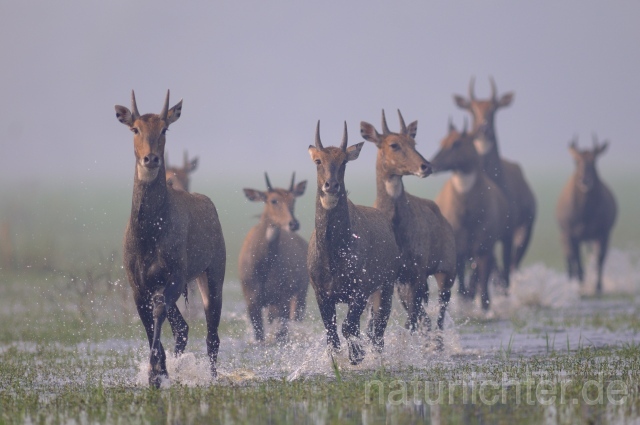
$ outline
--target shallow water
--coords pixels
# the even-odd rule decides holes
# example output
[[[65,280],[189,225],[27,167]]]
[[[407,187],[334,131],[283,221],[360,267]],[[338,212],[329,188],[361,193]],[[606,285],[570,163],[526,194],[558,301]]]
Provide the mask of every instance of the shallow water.
[[[226,282],[222,321],[227,326],[222,333],[218,365],[219,377],[215,381],[210,378],[204,339],[192,333],[186,353],[177,358],[168,355],[167,365],[170,378],[163,383],[162,388],[254,385],[271,380],[293,383],[319,377],[330,380],[339,379],[339,373],[354,374],[369,379],[381,371],[406,377],[408,371],[428,379],[433,373],[452,372],[473,365],[494,365],[500,369],[511,362],[576,352],[584,348],[635,346],[640,345],[640,255],[635,252],[612,250],[605,273],[603,298],[594,297],[593,261],[588,265],[585,285],[568,280],[564,274],[540,264],[529,266],[514,274],[508,296],[491,287],[491,308],[488,314],[476,303],[463,302],[455,293],[445,321],[444,349],[439,351],[434,348],[433,334],[410,334],[403,326],[406,316],[396,299],[385,336],[385,350],[377,355],[365,341],[366,358],[359,366],[349,364],[345,342],[341,351],[331,354],[327,349],[324,331],[311,289],[305,321],[290,323],[290,342],[282,346],[275,342],[275,324],[266,324],[266,343],[255,343],[238,282]],[[8,341],[0,345],[0,356],[18,356],[23,353],[33,360],[31,372],[11,384],[0,382],[0,388],[13,394],[36,394],[41,404],[55,400],[60,388],[86,388],[91,387],[144,389],[148,387],[148,345],[144,339],[120,338],[112,334],[109,338],[90,339],[76,344],[48,343],[35,340]],[[384,417],[426,418],[439,424],[438,407],[411,404],[399,406],[386,404]],[[19,296],[20,288],[13,288],[0,295],[0,316],[9,317],[34,308]],[[332,409],[318,400],[310,404],[299,403],[289,406],[312,423],[325,423]],[[201,326],[204,320],[198,293],[191,293],[188,307],[179,306],[190,326]],[[49,303],[36,301],[40,311],[77,310],[73,299],[62,296]],[[97,299],[89,310],[93,319],[107,323],[114,318],[104,307],[109,301]],[[608,407],[597,414],[607,415],[621,423],[640,416],[639,412],[621,411]],[[549,423],[558,423],[565,413],[565,406],[547,406],[543,412]],[[353,406],[359,423],[374,423],[381,419],[370,410]],[[139,330],[139,320],[129,307],[122,307],[130,312],[132,326]],[[165,348],[172,345],[166,323],[163,338]],[[427,311],[434,320],[438,303],[431,302]],[[338,307],[338,323],[344,319],[346,308]],[[464,415],[474,418],[472,411],[463,410]],[[203,401],[202,412],[208,412],[208,404]],[[505,418],[513,413],[505,410]],[[575,419],[575,411],[568,416]]]

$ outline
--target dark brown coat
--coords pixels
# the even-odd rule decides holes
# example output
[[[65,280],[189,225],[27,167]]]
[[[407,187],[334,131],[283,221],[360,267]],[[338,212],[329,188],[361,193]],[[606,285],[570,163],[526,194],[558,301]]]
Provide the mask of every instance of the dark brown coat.
[[[528,247],[532,236],[537,207],[534,194],[526,180],[523,171],[517,163],[505,160],[500,156],[495,127],[495,114],[499,109],[511,105],[514,93],[506,93],[498,99],[495,83],[491,78],[492,98],[484,100],[476,99],[474,93],[474,80],[472,79],[469,88],[469,99],[456,95],[454,99],[456,104],[461,108],[467,110],[473,116],[473,127],[472,132],[476,134],[474,144],[481,157],[483,169],[486,175],[494,181],[506,196],[509,207],[509,218],[512,235],[512,241],[503,254],[503,263],[507,263],[506,254],[511,253],[509,261],[511,267],[517,269],[520,265]]]
[[[163,377],[167,377],[165,352],[160,340],[161,328],[165,318],[169,321],[175,340],[175,355],[181,354],[187,344],[188,326],[177,307],[176,302],[185,289],[187,282],[197,279],[203,300],[207,325],[207,349],[212,375],[216,377],[216,363],[219,346],[218,328],[222,304],[222,288],[225,271],[226,254],[224,240],[215,206],[207,196],[172,189],[166,184],[164,159],[165,133],[168,127],[180,117],[182,101],[172,108],[168,109],[169,95],[168,91],[163,111],[158,115],[153,114],[139,115],[132,91],[132,111],[123,106],[116,105],[116,118],[134,132],[134,148],[136,160],[131,216],[125,233],[124,250],[124,264],[139,314],[147,334],[150,348],[149,384],[158,388]]]
[[[414,139],[417,129],[417,120],[407,126],[398,110],[401,127],[400,133],[393,133],[389,131],[383,111],[382,134],[378,133],[374,126],[365,122],[361,122],[361,135],[365,140],[375,143],[378,148],[376,167],[377,193],[375,205],[392,224],[395,239],[400,251],[401,263],[398,291],[401,302],[408,312],[406,327],[414,331],[423,320],[428,330],[430,326],[430,321],[422,304],[428,302],[428,290],[427,277],[433,275],[437,280],[439,291],[440,311],[437,320],[438,328],[442,330],[446,308],[450,299],[450,290],[455,280],[455,244],[452,228],[441,213],[440,209],[433,201],[413,196],[405,191],[402,179],[404,175],[413,175],[423,178],[431,174],[431,165],[415,148],[416,143]]]
[[[251,201],[264,202],[264,209],[258,224],[251,228],[244,241],[239,256],[239,275],[250,319],[254,329],[256,340],[260,341],[264,340],[262,309],[268,307],[271,319],[279,319],[281,327],[275,336],[279,342],[286,342],[288,333],[287,323],[291,315],[298,320],[302,320],[306,306],[306,298],[309,281],[306,262],[308,243],[296,232],[299,228],[299,221],[294,217],[295,198],[303,195],[306,188],[306,180],[295,185],[293,176],[289,189],[272,188],[266,173],[267,192],[245,188],[245,195]]]
[[[384,334],[390,313],[394,284],[397,278],[399,265],[398,258],[399,254],[390,223],[381,212],[373,208],[355,205],[348,200],[344,180],[347,161],[356,160],[364,143],[360,143],[347,148],[346,122],[341,147],[323,147],[320,140],[318,123],[315,146],[309,146],[309,152],[317,168],[317,184],[315,229],[310,239],[307,264],[320,311],[327,334],[327,342],[335,349],[339,349],[340,345],[336,324],[336,303],[348,303],[348,314],[342,326],[342,332],[347,341],[351,363],[359,364],[364,359],[364,352],[358,340],[360,336],[360,317],[366,306],[368,298],[376,291],[381,290],[379,307],[373,311],[373,328],[370,336],[375,347],[382,350]]]
[[[569,149],[576,164],[576,169],[561,192],[557,205],[556,214],[561,233],[562,244],[567,264],[569,278],[578,278],[581,283],[584,277],[579,245],[584,242],[593,242],[596,248],[597,268],[597,275],[596,290],[599,295],[602,291],[602,280],[603,266],[607,254],[610,235],[617,216],[617,205],[612,192],[600,178],[596,168],[596,159],[608,148],[608,141],[600,145],[594,137],[594,148],[590,150],[578,150],[575,139],[571,144]]]
[[[489,301],[488,282],[491,271],[495,267],[494,246],[496,242],[511,237],[508,227],[508,206],[505,196],[495,183],[485,175],[480,164],[480,158],[473,144],[473,136],[465,132],[459,133],[451,123],[447,136],[441,141],[440,150],[431,161],[434,172],[452,171],[453,175],[445,184],[435,201],[452,227],[455,235],[457,256],[457,271],[460,294],[473,300],[478,284],[481,289],[481,304],[484,309],[489,309]],[[472,264],[472,274],[469,288],[465,288],[465,270],[468,263]],[[509,279],[508,268],[505,267],[507,284]]]

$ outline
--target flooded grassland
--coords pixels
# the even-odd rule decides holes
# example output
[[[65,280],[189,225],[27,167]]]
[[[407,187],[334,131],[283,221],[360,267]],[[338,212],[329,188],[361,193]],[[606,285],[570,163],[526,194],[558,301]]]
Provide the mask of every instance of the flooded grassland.
[[[291,324],[290,341],[283,346],[275,343],[275,326],[268,325],[266,343],[255,343],[235,271],[238,245],[252,221],[245,218],[258,213],[242,204],[219,208],[230,257],[224,293],[218,380],[211,380],[206,362],[205,327],[199,293],[192,286],[187,306],[182,299],[178,304],[191,328],[186,353],[168,359],[169,378],[158,391],[147,386],[148,344],[122,271],[119,250],[129,200],[87,192],[81,204],[72,209],[43,196],[37,206],[17,203],[17,214],[29,236],[14,241],[18,254],[14,264],[0,270],[0,423],[366,423],[563,423],[584,422],[629,423],[640,419],[640,253],[624,237],[634,238],[636,223],[622,216],[605,271],[604,297],[594,298],[593,262],[591,258],[585,285],[566,279],[551,211],[555,196],[540,197],[540,215],[531,252],[523,269],[513,276],[509,297],[494,289],[490,314],[454,295],[445,324],[443,351],[435,351],[432,334],[409,334],[403,326],[406,315],[395,299],[381,355],[368,348],[364,362],[356,367],[349,364],[347,352],[327,353],[323,327],[311,290],[305,320]],[[304,230],[309,231],[312,209],[303,202],[298,215]],[[165,323],[162,340],[171,353],[171,331]],[[626,215],[638,208],[623,200],[621,209]],[[340,307],[337,318],[342,322],[346,310]],[[435,303],[430,303],[429,314],[435,317]]]

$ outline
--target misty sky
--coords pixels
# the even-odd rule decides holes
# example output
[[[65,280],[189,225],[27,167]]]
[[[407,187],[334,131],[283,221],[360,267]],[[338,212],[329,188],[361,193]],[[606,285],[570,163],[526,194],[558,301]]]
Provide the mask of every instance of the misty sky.
[[[500,93],[515,91],[515,103],[497,114],[497,130],[503,156],[519,161],[526,170],[572,167],[566,145],[576,133],[582,144],[591,145],[592,130],[612,142],[600,169],[635,170],[640,152],[637,125],[640,115],[640,2],[634,1],[455,1],[189,2],[143,1],[73,2],[6,1],[0,2],[0,48],[2,68],[0,114],[0,177],[3,183],[28,179],[132,182],[134,165],[131,133],[115,119],[114,104],[130,105],[130,90],[135,88],[141,113],[159,112],[167,89],[171,89],[171,105],[184,98],[183,115],[170,129],[167,145],[171,162],[181,159],[184,148],[200,158],[199,179],[220,180],[234,172],[252,175],[260,185],[264,169],[276,177],[275,185],[283,185],[292,171],[312,180],[316,174],[306,149],[313,141],[316,121],[320,119],[324,145],[339,144],[344,120],[348,122],[350,143],[359,142],[359,121],[369,121],[380,130],[380,113],[385,107],[391,130],[397,130],[396,108],[400,108],[407,122],[418,120],[418,150],[430,159],[445,133],[449,116],[460,127],[466,114],[453,105],[452,94],[467,94],[470,77],[475,75],[477,97],[489,96],[489,75],[494,77]],[[349,172],[374,175],[375,147],[368,143]]]

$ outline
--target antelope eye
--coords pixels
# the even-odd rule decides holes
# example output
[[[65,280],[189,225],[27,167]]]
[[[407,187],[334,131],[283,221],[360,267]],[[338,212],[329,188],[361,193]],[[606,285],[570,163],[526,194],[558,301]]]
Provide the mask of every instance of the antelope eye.
[[[169,129],[165,127],[165,128],[162,129],[161,134],[164,135],[165,135],[168,130]]]
[[[318,165],[322,164],[321,163],[321,160],[320,159],[316,159],[314,162]]]
[[[391,149],[395,151],[399,150],[400,148],[400,147],[397,143],[394,143],[390,144]]]
[[[139,130],[137,128],[133,127],[130,128],[130,129],[134,134],[138,134],[139,132]]]
[[[273,199],[269,202],[271,202],[271,204],[276,205],[278,203],[277,199]]]

